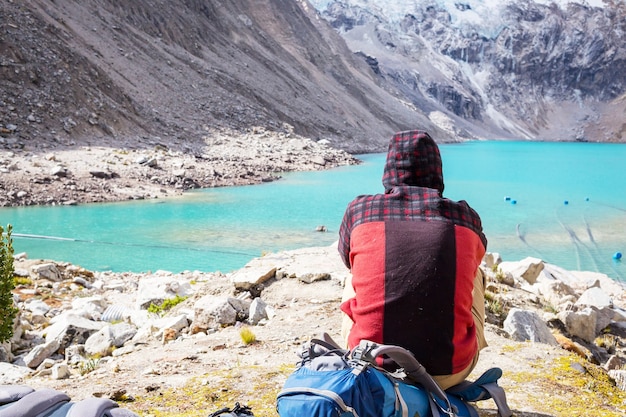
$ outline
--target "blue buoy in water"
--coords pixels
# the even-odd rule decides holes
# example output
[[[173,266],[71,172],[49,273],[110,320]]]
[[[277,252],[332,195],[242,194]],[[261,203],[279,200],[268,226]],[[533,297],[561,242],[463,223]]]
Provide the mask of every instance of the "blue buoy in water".
[[[568,205],[569,204],[568,200],[565,200],[564,203],[564,205]]]
[[[511,200],[510,202],[511,204],[515,204],[518,202],[515,200]]]
[[[613,259],[618,260],[620,260],[622,258],[622,254],[621,252],[617,252],[613,255]]]

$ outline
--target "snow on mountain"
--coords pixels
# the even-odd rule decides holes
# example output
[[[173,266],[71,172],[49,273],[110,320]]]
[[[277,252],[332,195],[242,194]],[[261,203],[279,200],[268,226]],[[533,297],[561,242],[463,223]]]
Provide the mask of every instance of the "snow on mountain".
[[[444,120],[459,136],[530,138],[569,140],[603,140],[626,141],[626,129],[616,120],[622,120],[626,107],[623,97],[626,91],[626,3],[622,1],[512,0],[312,0],[313,4],[341,35],[354,53],[362,55],[389,88],[398,91],[433,120]]]

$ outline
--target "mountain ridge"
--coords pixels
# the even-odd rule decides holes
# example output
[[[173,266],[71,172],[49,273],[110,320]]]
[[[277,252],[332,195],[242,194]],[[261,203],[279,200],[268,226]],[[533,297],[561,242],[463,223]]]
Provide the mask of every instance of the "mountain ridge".
[[[86,1],[58,0],[53,3],[33,0],[24,5],[11,1],[2,3],[0,50],[5,58],[0,62],[1,88],[8,93],[0,109],[0,121],[5,133],[35,146],[40,142],[55,143],[84,142],[84,137],[95,136],[101,141],[113,140],[117,136],[169,137],[170,142],[200,142],[214,130],[230,130],[234,134],[258,126],[279,131],[290,130],[315,140],[330,139],[335,146],[354,151],[379,150],[394,131],[419,125],[436,129],[424,116],[405,106],[379,86],[364,62],[354,58],[338,35],[305,3],[283,0],[214,5],[197,0],[186,1],[178,7],[165,1],[124,3],[119,1],[90,0]]]
[[[329,1],[326,11],[305,0],[270,0],[215,4],[192,0],[173,5],[164,0],[127,3],[117,0],[32,0],[25,2],[10,0],[0,3],[0,147],[44,151],[49,148],[94,145],[145,147],[161,144],[180,151],[204,155],[212,136],[241,138],[258,127],[279,133],[292,132],[355,153],[382,152],[394,131],[418,128],[429,131],[437,141],[488,139],[626,141],[625,102],[626,81],[624,35],[626,31],[626,4],[608,1],[605,9],[563,1],[546,6],[545,2],[501,3],[511,22],[522,22],[499,31],[510,35],[492,40],[475,31],[465,33],[450,25],[451,16],[472,13],[479,2],[425,2],[397,22],[387,22],[380,16],[344,2]],[[531,43],[541,41],[555,46],[574,30],[570,21],[580,25],[579,38],[571,38],[561,59],[557,52],[533,54]],[[576,58],[589,64],[584,68],[562,66],[560,62]],[[508,42],[521,50],[504,55],[499,48]],[[571,89],[568,79],[585,89]],[[335,18],[327,12],[334,7]]]
[[[435,111],[442,112],[457,125],[475,132],[482,127],[491,135],[500,133],[505,137],[538,140],[626,141],[626,130],[622,121],[626,108],[620,98],[626,88],[625,60],[626,6],[623,2],[601,1],[586,2],[563,0],[555,2],[539,1],[522,2],[481,0],[451,1],[424,1],[350,0],[342,1],[312,0],[322,14],[342,35],[352,50],[361,53],[376,65],[381,77],[402,90],[408,100],[427,113]]]

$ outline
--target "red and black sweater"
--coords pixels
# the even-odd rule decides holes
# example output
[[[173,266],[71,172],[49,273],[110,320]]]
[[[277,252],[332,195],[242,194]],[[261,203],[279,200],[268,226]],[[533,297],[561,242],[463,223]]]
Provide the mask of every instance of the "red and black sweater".
[[[427,133],[419,131],[397,133],[391,140],[383,178],[384,194],[359,196],[348,205],[340,228],[339,251],[345,264],[352,270],[352,283],[357,296],[342,303],[341,309],[354,321],[348,340],[351,349],[363,339],[381,343],[398,345],[409,349],[432,375],[447,375],[457,373],[469,365],[478,350],[474,321],[471,311],[473,282],[487,245],[479,215],[464,201],[456,202],[441,197],[444,187],[440,154],[437,145]]]

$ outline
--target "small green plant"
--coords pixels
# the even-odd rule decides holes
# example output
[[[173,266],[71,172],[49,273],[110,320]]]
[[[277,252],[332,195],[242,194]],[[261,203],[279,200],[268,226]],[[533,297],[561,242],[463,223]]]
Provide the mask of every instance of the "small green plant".
[[[502,315],[503,309],[502,305],[500,301],[501,300],[495,299],[494,300],[488,303],[487,306],[488,310],[494,314],[498,316]]]
[[[506,275],[499,265],[493,265],[491,268],[491,272],[493,272],[493,278],[496,282],[500,284],[504,283],[505,280],[506,282]]]
[[[80,362],[78,368],[80,375],[85,375],[89,373],[94,371],[98,367],[99,361],[97,358],[89,358],[84,361]]]
[[[20,286],[31,286],[33,283],[32,279],[31,279],[27,277],[20,277],[16,276],[15,278],[14,276],[14,283],[15,287]]]
[[[489,312],[498,317],[503,317],[505,313],[503,304],[501,300],[490,293],[485,293],[486,308]]]
[[[495,276],[496,281],[499,283],[503,283],[506,277],[504,273],[500,270],[499,269]]]
[[[557,314],[559,312],[558,308],[554,307],[553,305],[549,304],[546,303],[543,307],[543,310],[549,313]]]
[[[239,334],[242,340],[245,345],[249,345],[255,342],[256,342],[256,337],[252,330],[249,327],[245,326],[240,329]]]
[[[13,250],[11,235],[12,231],[12,226],[8,224],[5,238],[4,228],[0,226],[0,342],[8,341],[13,335],[13,325],[15,317],[17,316],[18,310],[14,305],[12,292],[15,287],[14,279]]]
[[[185,296],[181,296],[177,295],[173,298],[167,299],[162,302],[162,303],[158,305],[151,303],[147,310],[148,312],[157,314],[162,316],[166,312],[170,310],[170,309],[184,301],[189,297]]]
[[[602,334],[595,339],[594,342],[597,346],[606,349],[608,353],[614,353],[618,347],[618,343],[617,339],[614,335],[608,334]]]

